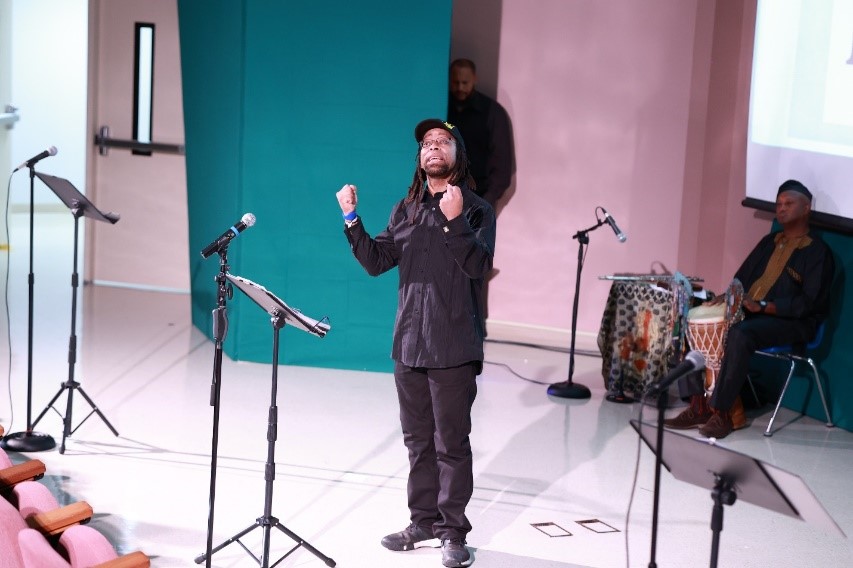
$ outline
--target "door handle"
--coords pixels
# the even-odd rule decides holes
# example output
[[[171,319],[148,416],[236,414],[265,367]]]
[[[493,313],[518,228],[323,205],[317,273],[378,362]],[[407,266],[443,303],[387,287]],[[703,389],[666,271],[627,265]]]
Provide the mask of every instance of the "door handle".
[[[158,143],[152,142],[141,142],[134,140],[125,140],[110,138],[109,126],[103,126],[99,128],[94,141],[98,147],[100,155],[106,156],[110,147],[115,148],[128,149],[136,153],[150,154],[156,152],[185,155],[185,146],[181,144]]]
[[[11,129],[14,127],[14,123],[21,119],[17,112],[18,108],[17,108],[10,104],[6,104],[4,108],[4,112],[0,114],[0,125],[4,125],[7,129]]]

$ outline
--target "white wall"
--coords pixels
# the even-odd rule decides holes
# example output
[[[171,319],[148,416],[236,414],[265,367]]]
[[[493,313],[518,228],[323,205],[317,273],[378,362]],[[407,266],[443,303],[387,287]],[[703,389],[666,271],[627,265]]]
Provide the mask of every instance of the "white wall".
[[[10,47],[11,43],[11,23],[10,19],[11,13],[11,0],[0,0],[0,113],[4,112],[5,106],[11,102],[11,79],[10,75],[11,63]],[[0,126],[0,172],[10,172],[12,168],[10,167],[11,159],[9,153],[9,141],[12,131],[5,126]],[[1,219],[0,224],[0,229],[3,233],[0,237],[0,243],[5,243],[5,219]],[[4,183],[0,195],[5,203],[6,188]]]
[[[88,0],[5,0],[9,5],[11,41],[11,102],[18,107],[21,118],[9,134],[9,152],[13,167],[51,146],[57,146],[58,154],[42,161],[35,167],[37,171],[66,178],[85,194],[86,147],[93,142],[86,139],[88,22]],[[29,171],[25,169],[15,173],[10,192],[11,211],[29,210]],[[58,198],[37,179],[35,185],[36,209],[66,210]]]

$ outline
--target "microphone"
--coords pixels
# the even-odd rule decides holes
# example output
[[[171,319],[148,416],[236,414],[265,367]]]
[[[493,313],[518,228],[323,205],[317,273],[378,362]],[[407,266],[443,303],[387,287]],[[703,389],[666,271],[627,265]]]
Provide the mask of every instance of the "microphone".
[[[619,241],[623,243],[627,240],[627,236],[620,230],[612,216],[603,208],[601,208],[602,212],[603,212],[605,217],[605,221],[610,225],[617,237]]]
[[[647,396],[651,396],[659,394],[664,391],[674,382],[683,376],[691,372],[705,369],[705,360],[703,355],[698,351],[693,350],[687,353],[684,360],[673,369],[657,383],[652,384],[647,392]]]
[[[49,148],[26,161],[21,164],[13,170],[13,174],[14,173],[23,168],[32,166],[41,160],[50,156],[55,156],[58,152],[57,148],[54,146],[50,146]]]
[[[236,237],[242,232],[255,224],[256,218],[252,213],[247,213],[242,216],[241,220],[236,223],[224,233],[201,251],[202,258],[207,258],[214,254],[219,252],[224,248]]]

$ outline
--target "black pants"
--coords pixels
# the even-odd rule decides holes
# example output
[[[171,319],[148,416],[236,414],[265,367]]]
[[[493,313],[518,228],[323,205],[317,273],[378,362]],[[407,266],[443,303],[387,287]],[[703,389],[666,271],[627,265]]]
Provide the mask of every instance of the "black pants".
[[[404,441],[409,453],[408,505],[412,522],[423,527],[431,527],[437,538],[463,538],[472,529],[464,511],[473,493],[472,453],[469,436],[471,431],[471,409],[477,392],[476,377],[481,365],[474,362],[457,367],[444,369],[411,368],[397,362],[394,372],[400,407],[400,417]]]
[[[783,344],[804,344],[811,340],[815,332],[815,323],[810,320],[796,320],[764,315],[754,315],[740,322],[729,329],[720,370],[710,404],[714,408],[725,412],[732,407],[746,380],[751,356],[757,350]]]

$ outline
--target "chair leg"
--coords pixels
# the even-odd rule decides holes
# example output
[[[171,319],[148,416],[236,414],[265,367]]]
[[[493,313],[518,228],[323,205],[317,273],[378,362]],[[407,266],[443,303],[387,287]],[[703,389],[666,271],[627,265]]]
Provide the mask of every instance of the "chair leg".
[[[834,427],[831,417],[830,411],[824,394],[820,377],[815,364],[812,358],[807,358],[806,360],[811,367],[821,400],[827,421],[826,423],[826,427]]]
[[[782,390],[780,394],[773,413],[765,431],[763,436],[769,437],[773,436],[772,427],[781,405],[794,371],[796,362],[794,359],[790,359],[790,366],[788,375],[786,379]]]

